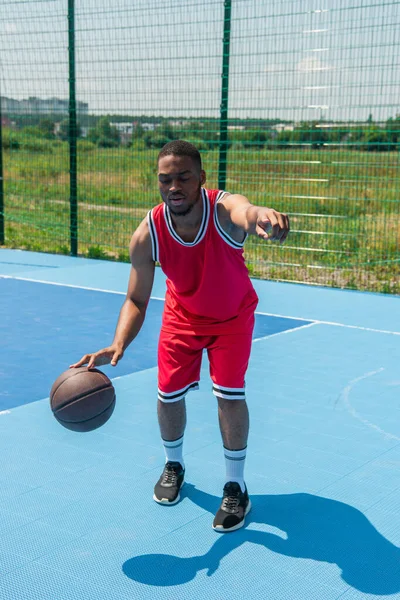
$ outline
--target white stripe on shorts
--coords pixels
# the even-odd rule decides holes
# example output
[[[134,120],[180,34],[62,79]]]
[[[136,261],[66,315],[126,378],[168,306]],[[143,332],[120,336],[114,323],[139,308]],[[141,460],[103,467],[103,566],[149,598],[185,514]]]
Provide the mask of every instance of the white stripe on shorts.
[[[167,393],[163,392],[158,388],[158,398],[161,402],[168,403],[176,402],[184,398],[189,391],[194,390],[199,390],[199,382],[197,381],[190,384],[179,390],[173,392]]]
[[[229,400],[245,400],[245,388],[230,388],[218,385],[214,383],[213,386],[213,394],[218,397]]]

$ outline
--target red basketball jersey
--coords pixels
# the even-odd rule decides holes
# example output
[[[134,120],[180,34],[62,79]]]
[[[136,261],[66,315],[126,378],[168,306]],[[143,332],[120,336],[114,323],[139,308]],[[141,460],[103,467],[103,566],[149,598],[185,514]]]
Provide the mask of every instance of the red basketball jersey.
[[[258,300],[256,293],[250,280],[243,253],[243,247],[246,237],[241,244],[232,239],[222,228],[218,220],[217,203],[227,192],[202,188],[203,218],[194,242],[185,242],[176,234],[168,206],[163,203],[152,209],[148,214],[148,222],[152,243],[153,259],[159,262],[163,271],[167,277],[167,288],[162,327],[165,331],[176,332],[185,332],[197,335],[218,335],[228,333],[247,333],[254,325],[254,313]]]

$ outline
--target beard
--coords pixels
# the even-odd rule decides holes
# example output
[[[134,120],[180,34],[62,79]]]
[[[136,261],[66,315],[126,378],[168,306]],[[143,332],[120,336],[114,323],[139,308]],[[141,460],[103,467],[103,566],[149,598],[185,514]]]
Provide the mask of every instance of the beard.
[[[172,208],[169,205],[169,209],[170,213],[177,217],[183,217],[187,215],[193,210],[194,206],[194,204],[187,206],[189,207],[182,211],[177,211]]]
[[[197,199],[190,205],[184,210],[178,211],[180,210],[176,210],[172,207],[170,205],[168,206],[170,213],[176,217],[183,217],[188,215],[193,209],[196,204],[197,204],[201,197],[201,186],[200,184],[198,191]]]

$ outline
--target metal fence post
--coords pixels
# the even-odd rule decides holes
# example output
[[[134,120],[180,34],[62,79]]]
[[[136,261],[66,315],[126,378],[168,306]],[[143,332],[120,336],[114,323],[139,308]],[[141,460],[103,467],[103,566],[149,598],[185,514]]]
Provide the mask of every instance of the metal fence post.
[[[220,117],[219,148],[219,156],[218,185],[219,189],[224,189],[226,182],[227,163],[228,143],[228,103],[229,81],[230,38],[231,28],[231,0],[224,0],[224,20],[223,43],[222,79],[221,94]]]
[[[2,121],[1,98],[0,94],[0,245],[4,244],[5,240],[5,233],[4,210],[4,187],[3,182],[4,184],[3,177],[3,155],[2,132]]]
[[[77,191],[77,131],[76,108],[76,92],[75,61],[75,0],[68,0],[68,42],[69,64],[69,149],[70,175],[70,247],[72,256],[76,256],[78,251],[78,214]]]

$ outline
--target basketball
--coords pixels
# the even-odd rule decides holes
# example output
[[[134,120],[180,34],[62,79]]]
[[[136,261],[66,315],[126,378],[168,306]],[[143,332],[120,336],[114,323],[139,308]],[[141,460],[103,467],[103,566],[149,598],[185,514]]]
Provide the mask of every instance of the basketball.
[[[53,384],[50,394],[50,405],[53,413],[58,422],[66,428],[78,432],[89,432],[102,426],[112,415],[116,403],[115,390],[111,381],[103,372],[95,368],[89,370],[86,366],[77,368],[71,368],[61,374]]]

